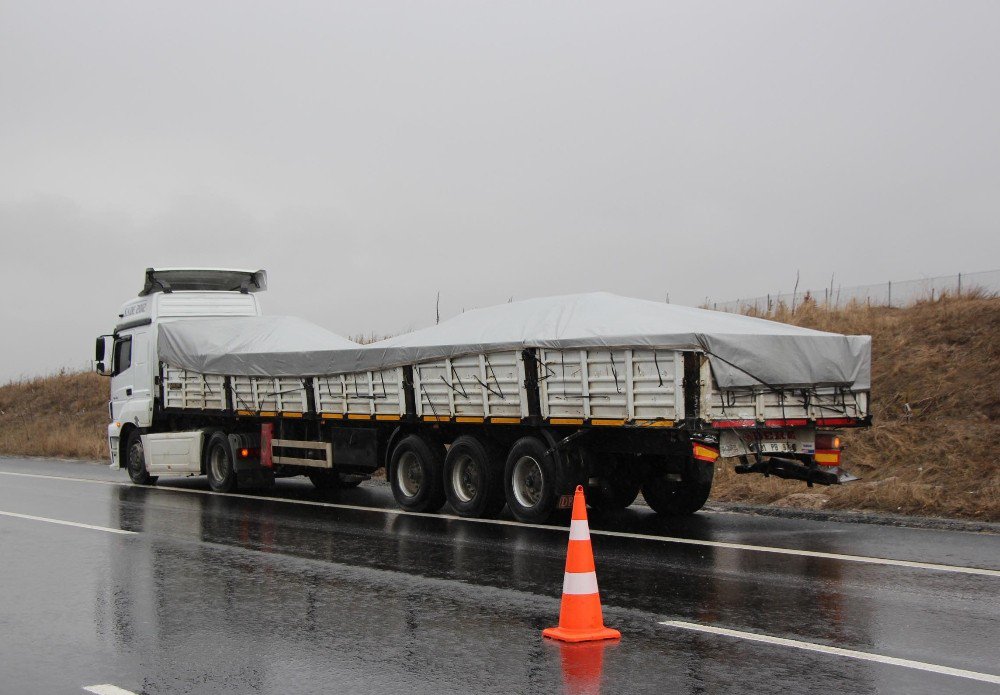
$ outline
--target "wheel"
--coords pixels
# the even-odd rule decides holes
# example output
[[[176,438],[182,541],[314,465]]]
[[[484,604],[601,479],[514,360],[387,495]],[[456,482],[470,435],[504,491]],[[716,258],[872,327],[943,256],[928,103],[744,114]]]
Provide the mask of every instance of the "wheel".
[[[642,478],[638,470],[639,463],[634,457],[614,455],[608,458],[601,472],[599,487],[588,489],[588,503],[595,509],[607,512],[625,509],[635,502],[640,490]]]
[[[215,432],[210,436],[206,450],[207,451],[206,470],[210,487],[214,492],[231,492],[237,488],[237,478],[232,448],[227,435],[222,432]]]
[[[332,471],[322,470],[308,473],[307,476],[316,488],[320,490],[327,491],[341,489],[356,488],[364,479],[364,477],[344,474]]]
[[[710,494],[714,472],[714,464],[695,460],[690,457],[684,463],[678,480],[678,474],[659,471],[650,474],[643,483],[642,490],[645,500],[654,511],[660,514],[675,516],[690,515],[702,508]]]
[[[417,435],[409,435],[402,439],[392,452],[388,476],[393,495],[400,507],[409,511],[426,512],[435,512],[442,507],[446,499],[443,484],[444,451],[442,447]]]
[[[520,521],[528,523],[541,523],[548,520],[555,508],[558,499],[557,490],[557,471],[555,463],[547,453],[546,444],[534,437],[524,437],[515,442],[508,455],[505,467],[504,478],[505,494],[508,505],[513,515]]]
[[[126,465],[129,476],[133,483],[140,485],[149,485],[153,484],[157,481],[157,477],[149,474],[146,467],[142,442],[140,434],[137,429],[132,429],[129,434],[126,445]]]
[[[448,502],[459,516],[477,518],[496,518],[506,503],[503,480],[504,476],[504,464],[495,448],[482,442],[473,436],[461,436],[452,443],[444,462],[444,488]]]

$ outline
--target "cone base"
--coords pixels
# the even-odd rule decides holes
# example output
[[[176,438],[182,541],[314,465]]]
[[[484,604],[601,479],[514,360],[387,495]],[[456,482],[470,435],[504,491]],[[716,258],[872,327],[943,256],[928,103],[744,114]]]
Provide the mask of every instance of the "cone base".
[[[578,642],[593,641],[613,639],[619,639],[621,636],[620,632],[616,629],[604,627],[592,629],[570,629],[559,627],[553,627],[543,630],[543,636],[546,637],[566,642]]]

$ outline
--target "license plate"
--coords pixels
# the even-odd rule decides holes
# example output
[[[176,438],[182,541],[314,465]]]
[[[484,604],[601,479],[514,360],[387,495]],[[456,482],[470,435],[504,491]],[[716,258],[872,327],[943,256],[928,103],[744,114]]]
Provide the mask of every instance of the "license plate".
[[[808,453],[812,450],[811,441],[813,434],[811,430],[800,431],[792,430],[760,430],[746,431],[726,430],[720,434],[720,455],[724,457],[731,457],[754,454]]]

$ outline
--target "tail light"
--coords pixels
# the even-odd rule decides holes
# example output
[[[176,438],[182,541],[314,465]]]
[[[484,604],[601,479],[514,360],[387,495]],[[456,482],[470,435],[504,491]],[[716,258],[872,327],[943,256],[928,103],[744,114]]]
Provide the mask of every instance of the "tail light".
[[[816,433],[815,442],[815,452],[814,459],[817,465],[833,467],[839,466],[841,462],[842,444],[841,438],[838,433],[826,432]]]

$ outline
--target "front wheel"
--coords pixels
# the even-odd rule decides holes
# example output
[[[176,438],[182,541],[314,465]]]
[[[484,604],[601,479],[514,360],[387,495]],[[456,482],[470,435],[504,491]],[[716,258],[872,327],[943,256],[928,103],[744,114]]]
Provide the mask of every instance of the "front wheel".
[[[649,474],[642,486],[642,492],[645,500],[654,511],[660,514],[674,516],[692,515],[703,507],[710,494],[714,472],[714,464],[700,461],[690,458],[683,466],[681,473],[667,473],[658,471]]]
[[[157,480],[157,476],[151,476],[148,471],[145,463],[143,446],[139,430],[131,429],[126,445],[126,465],[129,476],[133,483],[140,485],[149,485],[154,484]]]
[[[555,509],[558,500],[557,487],[557,472],[556,465],[543,442],[534,437],[524,437],[515,442],[508,455],[504,475],[505,494],[508,506],[517,520],[527,523],[541,523],[547,521]]]
[[[393,495],[399,506],[408,511],[423,512],[437,512],[445,503],[445,494],[443,484],[443,464],[444,456],[443,447],[416,435],[409,435],[401,440],[393,451],[390,461],[388,477]]]
[[[216,492],[229,493],[237,488],[237,478],[233,452],[227,434],[220,432],[216,432],[210,437],[207,448],[207,472],[210,488]]]

